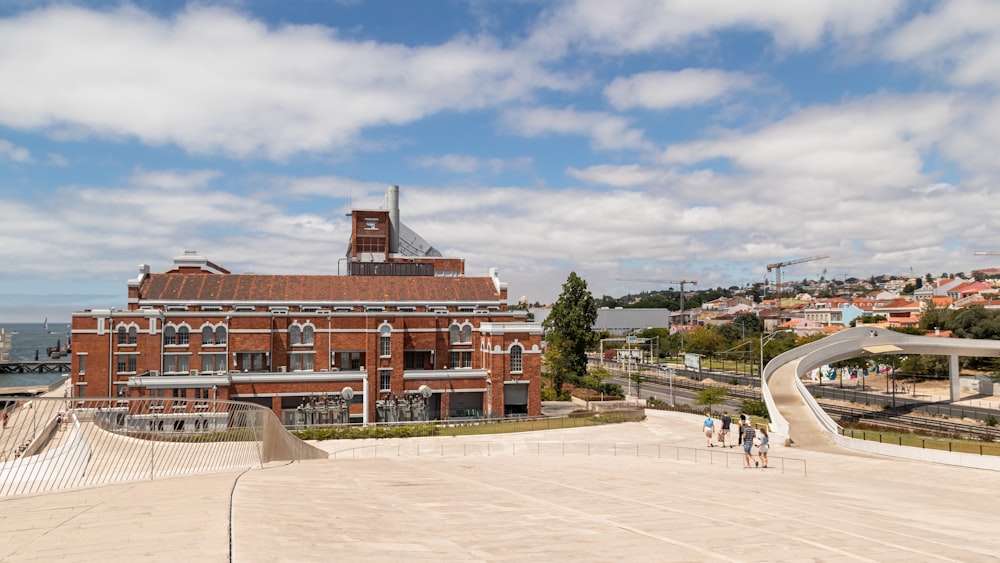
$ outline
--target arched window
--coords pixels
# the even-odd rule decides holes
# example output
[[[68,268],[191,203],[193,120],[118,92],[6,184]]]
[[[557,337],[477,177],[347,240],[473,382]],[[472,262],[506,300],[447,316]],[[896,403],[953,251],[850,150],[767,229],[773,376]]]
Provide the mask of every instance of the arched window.
[[[385,324],[379,328],[380,340],[380,357],[390,357],[391,353],[391,334],[392,330],[390,326]]]
[[[209,326],[205,326],[202,330],[202,345],[208,345],[213,344],[214,330]]]
[[[164,335],[163,339],[165,345],[173,345],[177,343],[177,335],[175,327],[169,325],[164,328]]]
[[[117,342],[120,346],[127,343],[127,329],[123,326],[119,326],[117,329]]]
[[[310,325],[306,325],[303,330],[302,341],[303,344],[312,345],[314,342],[314,328]]]
[[[462,338],[461,342],[466,343],[472,343],[472,329],[471,325],[467,324],[462,327]]]
[[[289,338],[289,343],[292,345],[301,344],[301,328],[297,325],[291,325],[288,330]]]
[[[449,339],[450,343],[456,343],[460,342],[460,327],[456,324],[452,324],[449,329]]]
[[[227,340],[227,330],[225,326],[220,326],[215,329],[215,344],[226,344]]]
[[[138,330],[136,326],[130,326],[128,332],[128,339],[127,344],[137,344],[137,334]]]
[[[510,373],[522,373],[522,356],[523,350],[520,345],[513,345],[510,349]]]
[[[185,345],[189,344],[189,328],[186,326],[180,326],[177,331],[177,345]]]

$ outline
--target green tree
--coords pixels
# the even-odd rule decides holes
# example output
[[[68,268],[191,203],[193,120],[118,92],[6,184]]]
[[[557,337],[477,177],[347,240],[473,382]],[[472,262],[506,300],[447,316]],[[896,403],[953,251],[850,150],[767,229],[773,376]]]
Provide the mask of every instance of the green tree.
[[[684,334],[686,351],[706,355],[711,355],[728,348],[728,342],[722,335],[710,329],[704,327],[700,327]]]
[[[702,405],[707,405],[710,413],[712,412],[712,406],[723,402],[728,393],[726,389],[715,387],[708,387],[700,391],[699,391],[694,400],[695,404]]]
[[[563,383],[568,379],[581,378],[586,375],[587,367],[586,351],[596,341],[592,328],[597,318],[597,308],[595,300],[587,287],[586,281],[572,271],[563,286],[563,290],[543,324],[546,344],[546,365],[550,371],[553,385],[557,393],[561,393]]]

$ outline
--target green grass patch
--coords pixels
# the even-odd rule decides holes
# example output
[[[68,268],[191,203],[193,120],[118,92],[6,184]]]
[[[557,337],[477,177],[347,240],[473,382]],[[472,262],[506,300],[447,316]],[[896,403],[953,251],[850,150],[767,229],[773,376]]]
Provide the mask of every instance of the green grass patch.
[[[291,432],[297,437],[304,440],[341,440],[375,438],[405,438],[427,436],[457,436],[499,434],[584,427],[644,420],[645,416],[641,409],[632,411],[620,411],[597,414],[587,411],[572,414],[568,417],[505,421],[488,423],[484,421],[479,423],[450,426],[440,426],[436,424],[418,424],[389,427],[334,427],[312,428]]]
[[[841,432],[844,436],[878,442],[919,448],[966,453],[978,455],[1000,455],[1000,444],[990,441],[983,441],[954,438],[940,437],[857,428],[844,428]]]

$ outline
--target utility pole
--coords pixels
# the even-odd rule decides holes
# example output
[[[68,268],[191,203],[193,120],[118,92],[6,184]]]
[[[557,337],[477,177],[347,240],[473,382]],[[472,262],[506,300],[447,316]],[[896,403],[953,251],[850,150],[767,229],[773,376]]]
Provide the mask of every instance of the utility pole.
[[[685,308],[684,304],[685,292],[685,284],[697,285],[697,280],[666,280],[644,279],[625,279],[619,278],[619,281],[626,281],[646,283],[671,284],[679,285],[680,289],[680,296],[679,303],[681,318],[680,338],[681,342],[681,353],[683,353],[684,346],[683,339],[683,327],[685,323]],[[668,326],[671,324],[668,319]]]

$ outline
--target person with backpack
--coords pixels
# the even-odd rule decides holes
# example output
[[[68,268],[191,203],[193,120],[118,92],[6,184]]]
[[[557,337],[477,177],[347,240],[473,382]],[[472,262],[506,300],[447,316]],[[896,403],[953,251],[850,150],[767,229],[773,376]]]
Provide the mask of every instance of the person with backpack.
[[[713,447],[712,440],[714,433],[714,421],[710,413],[706,413],[706,417],[703,423],[703,431],[705,435],[707,447]]]
[[[741,413],[739,418],[738,439],[737,445],[742,445],[744,440],[743,432],[745,427],[749,424],[749,416],[745,413]]]

